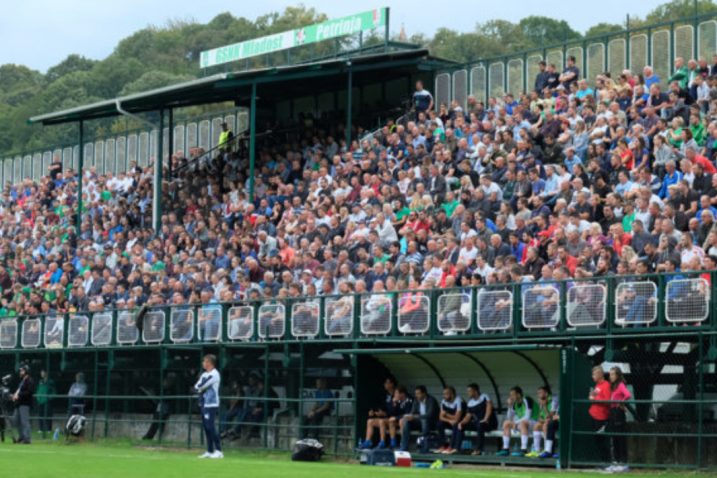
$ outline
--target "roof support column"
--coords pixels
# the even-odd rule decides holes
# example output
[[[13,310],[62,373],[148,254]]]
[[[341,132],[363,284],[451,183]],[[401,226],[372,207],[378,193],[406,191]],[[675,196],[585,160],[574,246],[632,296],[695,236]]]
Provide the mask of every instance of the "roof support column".
[[[348,151],[350,151],[351,145],[352,118],[353,98],[353,74],[350,60],[347,63],[348,70],[347,77],[347,108],[346,106],[347,113],[345,133],[346,137],[346,146]]]
[[[78,124],[79,130],[78,139],[79,143],[78,154],[78,178],[77,201],[76,230],[76,234],[78,238],[81,234],[82,218],[83,201],[82,197],[83,183],[84,152],[84,120],[79,120]]]
[[[162,193],[162,177],[163,159],[164,153],[163,149],[164,137],[164,109],[159,110],[158,141],[158,152],[154,164],[152,208],[152,225],[155,235],[159,234],[161,227],[161,217],[162,213],[161,209]]]
[[[170,182],[172,178],[173,168],[172,160],[175,153],[174,142],[174,129],[173,108],[170,107],[168,111],[168,170],[168,175]]]
[[[250,104],[250,124],[249,153],[249,199],[252,203],[254,200],[254,194],[255,180],[254,176],[255,172],[256,143],[256,107],[257,85],[255,81],[252,85]]]

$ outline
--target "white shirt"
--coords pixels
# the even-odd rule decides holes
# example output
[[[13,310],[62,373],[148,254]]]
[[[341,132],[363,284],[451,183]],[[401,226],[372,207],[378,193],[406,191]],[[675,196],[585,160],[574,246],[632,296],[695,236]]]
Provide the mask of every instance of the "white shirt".
[[[221,381],[220,375],[216,368],[208,372],[203,372],[198,381],[194,386],[195,390],[200,394],[200,403],[203,408],[219,408],[219,389]]]

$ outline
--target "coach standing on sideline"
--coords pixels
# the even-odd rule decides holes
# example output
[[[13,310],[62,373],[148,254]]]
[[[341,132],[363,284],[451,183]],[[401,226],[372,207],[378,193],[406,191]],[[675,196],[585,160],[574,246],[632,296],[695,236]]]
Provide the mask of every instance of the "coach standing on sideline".
[[[20,381],[17,391],[13,394],[12,398],[16,406],[13,416],[13,422],[17,427],[19,438],[13,438],[13,443],[31,444],[30,408],[33,402],[34,387],[34,383],[29,373],[29,367],[26,365],[22,365],[19,371]]]
[[[199,402],[202,418],[202,422],[206,437],[207,443],[207,452],[201,455],[200,458],[223,458],[221,447],[220,439],[216,429],[215,422],[219,408],[219,389],[221,380],[220,375],[216,367],[217,357],[211,353],[204,356],[202,367],[205,371],[200,377],[194,388],[199,395]]]

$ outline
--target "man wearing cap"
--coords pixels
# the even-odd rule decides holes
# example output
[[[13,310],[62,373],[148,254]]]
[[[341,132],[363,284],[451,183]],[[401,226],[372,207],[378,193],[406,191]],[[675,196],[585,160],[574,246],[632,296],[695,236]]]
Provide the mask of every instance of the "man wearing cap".
[[[13,443],[27,444],[31,444],[30,407],[32,406],[35,387],[34,382],[31,377],[28,365],[22,365],[19,370],[20,382],[16,391],[11,397],[16,406],[13,416],[12,421],[16,425],[19,437],[13,439]]]

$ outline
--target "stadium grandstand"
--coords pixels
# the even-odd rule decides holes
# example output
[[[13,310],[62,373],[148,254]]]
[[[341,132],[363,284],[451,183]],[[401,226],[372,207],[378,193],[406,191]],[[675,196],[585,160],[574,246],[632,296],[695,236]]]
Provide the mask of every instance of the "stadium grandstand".
[[[78,124],[78,145],[6,160],[0,214],[0,372],[29,364],[39,381],[40,370],[56,384],[36,410],[36,428],[48,433],[74,409],[87,417],[86,437],[129,437],[197,447],[201,439],[201,422],[190,390],[206,352],[216,354],[223,377],[220,429],[226,446],[290,449],[296,439],[314,435],[334,454],[352,454],[355,448],[398,447],[414,451],[414,459],[535,466],[629,466],[715,468],[717,437],[717,313],[712,299],[717,264],[717,18],[706,17],[618,32],[603,38],[542,48],[464,65],[434,57],[418,46],[388,40],[388,8],[366,13],[385,37],[327,57],[277,66],[218,72],[223,61],[237,61],[241,47],[201,56],[206,75],[194,81],[30,118],[40,125]],[[123,115],[149,123],[148,130],[86,141],[94,120]],[[175,109],[232,100],[237,108],[222,114],[174,122]],[[622,370],[630,401],[615,396],[622,374],[614,380],[613,394],[599,395],[603,372]],[[368,30],[347,23],[324,30],[331,36]],[[267,54],[274,42],[255,44],[253,55]]]

